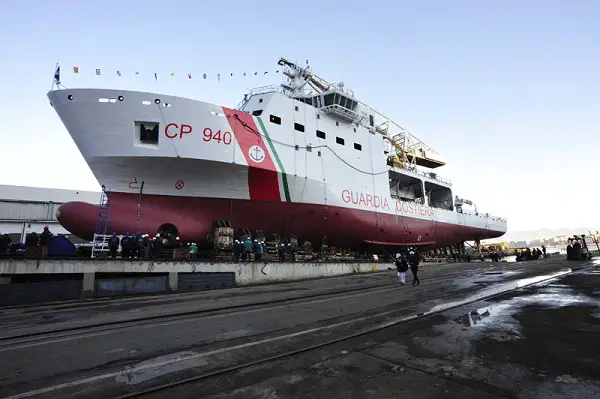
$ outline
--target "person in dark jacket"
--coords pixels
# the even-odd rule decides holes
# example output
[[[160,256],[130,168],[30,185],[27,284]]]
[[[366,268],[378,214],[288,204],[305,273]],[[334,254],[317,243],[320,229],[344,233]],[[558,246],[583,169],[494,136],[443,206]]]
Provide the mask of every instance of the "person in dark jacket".
[[[144,243],[144,236],[139,232],[137,232],[135,236],[134,253],[134,258],[140,259],[142,258]]]
[[[45,257],[47,256],[48,246],[49,246],[52,239],[53,235],[49,230],[48,226],[45,226],[42,233],[41,232],[39,242],[41,249],[41,257]]]
[[[153,239],[153,244],[152,248],[153,256],[154,259],[158,259],[161,257],[162,253],[162,237],[158,233]]]
[[[124,237],[122,237],[121,242],[121,258],[124,259],[128,259],[130,256],[133,241],[128,232],[126,232]]]
[[[256,261],[261,261],[262,258],[263,248],[261,244],[258,240],[254,240],[253,247]]]
[[[109,245],[110,255],[112,259],[115,259],[117,255],[118,250],[120,243],[120,239],[116,234],[116,232],[113,232],[113,234],[109,240],[108,243]]]
[[[242,246],[240,245],[240,241],[236,239],[233,244],[232,248],[233,252],[233,258],[234,262],[238,262],[240,259],[241,254],[242,250]]]
[[[413,281],[412,285],[415,286],[421,284],[417,275],[418,274],[419,256],[418,252],[413,248],[412,247],[409,251],[408,258],[408,262],[410,266],[411,271],[413,275]]]
[[[39,237],[37,233],[36,232],[32,232],[26,235],[26,239],[25,241],[26,247],[37,247],[39,243]]]
[[[406,273],[408,270],[408,262],[404,259],[400,253],[397,253],[396,256],[395,263],[397,268],[399,280],[402,285],[405,285],[406,281]]]
[[[283,242],[279,244],[278,251],[278,258],[280,262],[285,262],[286,260],[286,248],[284,243]]]
[[[10,238],[9,234],[5,233],[0,236],[0,254],[4,254],[8,253],[9,248],[12,243],[12,239]]]

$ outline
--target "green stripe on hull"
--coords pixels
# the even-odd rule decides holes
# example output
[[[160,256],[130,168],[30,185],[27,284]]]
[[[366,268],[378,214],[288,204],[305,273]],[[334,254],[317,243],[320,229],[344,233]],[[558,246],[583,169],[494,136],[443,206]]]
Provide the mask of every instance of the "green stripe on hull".
[[[287,180],[287,176],[285,170],[281,161],[279,157],[264,125],[260,117],[256,117],[258,124],[266,138],[270,148],[280,169],[284,191],[286,202],[291,202],[288,185]]]

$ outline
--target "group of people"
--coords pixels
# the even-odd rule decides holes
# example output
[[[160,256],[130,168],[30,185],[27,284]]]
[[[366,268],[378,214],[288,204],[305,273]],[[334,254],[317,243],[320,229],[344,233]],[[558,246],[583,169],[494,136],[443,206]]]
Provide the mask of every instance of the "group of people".
[[[533,260],[539,259],[542,255],[546,259],[546,248],[542,244],[542,249],[536,248],[532,249],[528,247],[524,250],[516,250],[516,261]]]
[[[252,240],[250,236],[246,236],[245,238],[235,240],[233,246],[233,260],[236,262],[240,261],[240,259],[245,262],[252,260],[252,254],[254,254],[254,260],[261,261],[263,252],[265,254],[265,244],[264,239],[260,241],[256,239]]]
[[[410,267],[410,269],[413,275],[413,280],[412,285],[415,286],[420,284],[420,281],[418,277],[418,268],[420,261],[420,256],[418,252],[415,248],[409,248],[406,257],[401,253],[397,253],[395,257],[395,264],[397,268],[399,280],[402,286],[406,284],[406,273]]]
[[[39,248],[39,256],[46,257],[48,253],[48,247],[52,240],[54,234],[50,231],[48,226],[44,226],[43,231],[39,234],[32,232],[26,235],[25,240],[25,245],[26,257],[32,251],[36,248]]]
[[[264,239],[253,239],[249,236],[234,240],[233,249],[233,259],[236,263],[241,260],[245,262],[254,260],[257,261],[262,261],[263,254],[266,253],[266,248]],[[296,260],[297,243],[283,238],[279,245],[277,250],[278,256],[278,260],[281,262],[289,261],[290,262],[295,262]]]
[[[159,232],[153,238],[148,234],[144,234],[139,232],[134,234],[126,233],[121,237],[115,231],[108,240],[108,245],[111,258],[115,259],[121,246],[121,258],[124,259],[157,259],[161,257],[163,253],[163,249],[174,249],[183,248],[184,246],[179,237],[169,234],[162,236]],[[191,259],[195,259],[199,249],[195,243],[187,243]]]

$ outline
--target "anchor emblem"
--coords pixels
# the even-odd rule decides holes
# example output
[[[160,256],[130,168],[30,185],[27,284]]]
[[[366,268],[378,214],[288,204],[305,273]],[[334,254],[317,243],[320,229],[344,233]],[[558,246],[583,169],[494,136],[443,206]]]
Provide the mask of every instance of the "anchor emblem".
[[[249,148],[248,153],[249,157],[255,162],[257,163],[261,163],[265,158],[265,154],[263,149],[259,146],[258,145],[254,145]]]

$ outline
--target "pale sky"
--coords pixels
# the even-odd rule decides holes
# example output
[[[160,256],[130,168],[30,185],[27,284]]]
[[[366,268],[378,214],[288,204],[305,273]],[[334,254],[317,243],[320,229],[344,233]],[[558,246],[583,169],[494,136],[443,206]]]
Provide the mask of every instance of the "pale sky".
[[[1,14],[0,106],[3,124],[0,158],[8,167],[0,176],[0,183],[84,190],[98,190],[97,182],[45,96],[51,85],[55,62],[61,63],[63,83],[68,87],[120,88],[165,93],[235,107],[249,88],[281,82],[276,74],[261,75],[262,71],[275,71],[280,56],[300,61],[309,60],[314,71],[329,81],[343,81],[361,100],[396,120],[442,155],[449,165],[436,171],[453,182],[454,193],[473,200],[481,211],[509,218],[509,231],[600,225],[598,177],[600,142],[600,1],[515,0],[497,1],[260,1],[139,1],[65,2],[22,0],[0,0]],[[230,78],[231,74],[247,72],[251,76]],[[73,75],[73,66],[79,66],[79,75]]]

